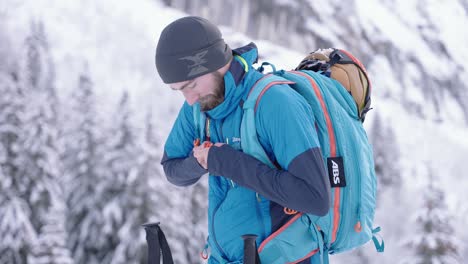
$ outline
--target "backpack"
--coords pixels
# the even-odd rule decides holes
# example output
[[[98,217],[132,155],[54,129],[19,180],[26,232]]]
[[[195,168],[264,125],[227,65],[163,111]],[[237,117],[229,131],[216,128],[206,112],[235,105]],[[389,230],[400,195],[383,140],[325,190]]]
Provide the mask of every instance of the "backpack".
[[[376,179],[372,149],[362,125],[365,115],[370,108],[370,86],[365,69],[360,62],[351,55],[340,50],[333,50],[326,55],[320,56],[313,53],[306,57],[299,65],[297,70],[292,71],[276,70],[274,66],[265,62],[257,69],[263,73],[264,66],[269,65],[273,68],[273,72],[259,79],[251,89],[247,98],[243,103],[243,115],[241,123],[241,145],[242,151],[258,159],[271,167],[276,168],[271,162],[258,140],[255,124],[255,114],[256,106],[267,89],[276,84],[287,84],[306,99],[313,111],[321,149],[325,165],[328,170],[331,186],[332,206],[328,214],[322,217],[293,211],[294,216],[284,225],[262,242],[258,249],[261,263],[297,263],[317,253],[321,255],[323,261],[328,262],[328,254],[335,254],[359,247],[372,239],[378,252],[384,251],[384,243],[377,240],[375,235],[381,228],[373,228],[373,223],[376,201]],[[199,109],[194,108],[194,118],[197,129],[203,134],[203,119]],[[343,70],[342,74],[335,74],[336,69]],[[347,66],[358,68],[355,72]],[[357,81],[349,83],[349,80],[359,80],[361,86]],[[350,58],[353,63],[345,63]],[[346,87],[341,82],[351,84]],[[338,56],[329,57],[333,54],[340,54]],[[341,69],[342,65],[347,67]]]

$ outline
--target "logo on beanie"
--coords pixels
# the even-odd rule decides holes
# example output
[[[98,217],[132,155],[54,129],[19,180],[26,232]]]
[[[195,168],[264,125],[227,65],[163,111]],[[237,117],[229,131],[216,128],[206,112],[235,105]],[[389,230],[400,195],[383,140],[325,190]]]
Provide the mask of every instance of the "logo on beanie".
[[[206,55],[208,51],[206,50],[198,53],[193,56],[188,56],[180,58],[179,60],[187,60],[193,63],[193,64],[187,66],[190,70],[190,71],[186,77],[190,77],[204,72],[209,70],[208,68],[202,65],[208,61],[205,58]]]

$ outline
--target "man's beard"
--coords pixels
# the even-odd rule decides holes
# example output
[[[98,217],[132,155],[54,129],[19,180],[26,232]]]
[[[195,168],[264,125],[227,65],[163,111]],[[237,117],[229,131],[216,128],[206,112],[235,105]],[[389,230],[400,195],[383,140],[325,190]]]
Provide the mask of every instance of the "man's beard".
[[[199,100],[200,106],[201,111],[205,112],[213,109],[222,103],[224,100],[225,87],[224,78],[218,71],[212,73],[214,78],[214,82],[216,83],[216,89],[215,89],[213,94],[210,94],[200,98]]]

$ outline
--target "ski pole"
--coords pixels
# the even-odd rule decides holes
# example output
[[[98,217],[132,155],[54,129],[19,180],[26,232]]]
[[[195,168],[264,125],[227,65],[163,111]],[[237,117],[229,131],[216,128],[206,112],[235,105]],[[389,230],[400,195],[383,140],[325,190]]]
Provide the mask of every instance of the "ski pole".
[[[142,225],[145,229],[146,233],[146,238],[148,246],[148,264],[160,264],[161,258],[161,253],[162,255],[163,264],[173,264],[172,254],[165,236],[160,226],[159,222],[154,223],[146,223]]]
[[[244,242],[244,254],[243,263],[246,264],[260,264],[260,260],[258,255],[256,243],[256,239],[257,235],[249,234],[247,234],[242,236],[242,238]]]

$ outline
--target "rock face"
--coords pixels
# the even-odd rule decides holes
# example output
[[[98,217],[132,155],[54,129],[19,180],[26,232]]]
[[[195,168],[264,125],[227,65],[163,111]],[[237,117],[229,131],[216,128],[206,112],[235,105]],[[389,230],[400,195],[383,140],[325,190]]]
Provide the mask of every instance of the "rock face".
[[[401,1],[397,0],[378,1],[354,0],[344,2],[335,0],[324,1],[300,0],[295,1],[273,0],[228,0],[224,1],[210,0],[164,0],[167,5],[180,9],[190,14],[205,16],[217,23],[231,27],[235,31],[242,32],[254,39],[263,39],[305,53],[319,48],[330,47],[337,47],[349,50],[362,60],[372,74],[381,74],[382,67],[388,67],[394,76],[395,83],[387,84],[377,83],[375,94],[390,97],[401,102],[403,107],[420,118],[443,122],[447,118],[463,124],[468,122],[468,67],[464,64],[468,58],[468,49],[461,44],[468,42],[468,32],[458,28],[468,23],[466,2],[453,0],[442,4],[426,0]]]

